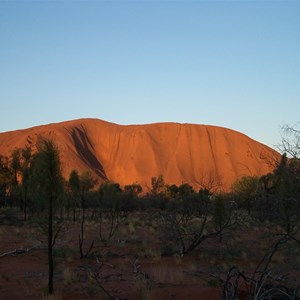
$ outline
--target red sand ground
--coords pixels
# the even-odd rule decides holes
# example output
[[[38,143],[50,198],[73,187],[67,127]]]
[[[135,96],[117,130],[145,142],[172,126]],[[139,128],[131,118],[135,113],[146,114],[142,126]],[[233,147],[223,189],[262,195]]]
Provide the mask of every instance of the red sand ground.
[[[197,269],[203,270],[208,263],[198,261],[193,258],[156,257],[158,258],[141,255],[140,244],[122,246],[115,244],[105,247],[97,241],[94,250],[105,255],[103,259],[105,263],[99,274],[106,276],[105,280],[101,281],[104,287],[110,294],[123,299],[139,300],[144,299],[155,299],[159,300],[172,299],[218,299],[220,292],[219,288],[209,286],[199,277],[188,274]],[[55,248],[67,247],[72,250],[65,256],[58,254],[54,255],[55,264],[54,285],[56,299],[107,299],[93,278],[93,274],[100,268],[95,258],[85,259],[79,259],[78,242],[77,238],[78,228],[69,228],[65,239],[59,241]],[[47,251],[39,249],[15,256],[0,257],[0,300],[46,299],[48,269],[47,264]],[[37,244],[35,237],[36,232],[28,227],[1,226],[1,239],[0,254],[16,249],[25,249]],[[133,274],[135,257],[140,254],[138,264],[142,273],[138,274]],[[87,235],[95,237],[95,232],[92,227],[87,226]],[[106,254],[115,252],[115,256]],[[143,272],[146,274],[144,278]]]
[[[96,241],[93,250],[95,254],[92,258],[79,259],[78,235],[80,231],[80,222],[66,222],[54,248],[54,257],[55,267],[54,278],[55,300],[64,299],[106,299],[94,278],[94,274],[98,272],[101,277],[100,283],[110,294],[120,299],[143,300],[166,300],[173,299],[177,300],[220,299],[222,286],[220,279],[225,279],[228,271],[232,266],[236,266],[248,274],[252,273],[268,248],[278,237],[271,232],[272,225],[242,226],[233,232],[224,235],[222,243],[217,239],[206,240],[196,251],[184,257],[171,255],[163,256],[165,242],[161,233],[162,224],[159,216],[148,212],[129,213],[123,221],[110,243],[104,245],[99,238],[99,224],[97,220],[90,220],[86,222],[85,231],[84,252],[88,248],[92,240]],[[0,229],[0,300],[48,299],[44,296],[47,290],[47,252],[45,248],[46,242],[46,235],[41,234],[38,228],[29,223],[22,223],[20,214],[18,225],[7,226],[1,220]],[[272,263],[269,267],[274,277],[290,274],[295,278],[291,281],[295,287],[300,281],[300,271],[299,248],[296,243],[289,243],[274,256]],[[40,248],[14,256],[2,254],[18,249],[25,249],[40,246]],[[286,278],[282,283],[287,284]],[[19,214],[16,210],[14,215]]]

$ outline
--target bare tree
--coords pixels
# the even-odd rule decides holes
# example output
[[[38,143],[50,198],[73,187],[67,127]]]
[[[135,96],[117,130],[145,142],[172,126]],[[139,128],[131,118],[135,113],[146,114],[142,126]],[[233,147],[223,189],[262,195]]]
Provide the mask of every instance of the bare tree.
[[[242,271],[236,267],[231,267],[228,272],[225,280],[221,280],[223,286],[222,291],[222,300],[234,300],[239,298],[239,296],[243,294],[243,299],[251,300],[253,299],[258,300],[269,299],[292,300],[298,300],[299,298],[300,285],[290,284],[287,275],[273,277],[270,268],[271,263],[274,256],[286,243],[295,242],[300,243],[300,241],[291,236],[283,234],[272,243],[258,263],[253,272],[249,275]]]
[[[202,175],[198,183],[201,187],[203,189],[205,189],[212,193],[216,192],[217,190],[221,190],[221,189],[223,185],[223,179],[221,175],[217,174],[217,172],[212,171],[208,173]]]
[[[286,153],[293,158],[300,160],[300,122],[294,126],[284,125],[281,130],[282,134],[281,133],[282,138],[281,142],[277,147],[280,151],[282,153]]]
[[[207,190],[202,190],[199,195],[198,199],[195,201],[188,201],[183,205],[176,208],[171,211],[161,213],[163,224],[163,238],[165,242],[165,245],[170,247],[173,245],[175,252],[181,255],[185,255],[193,251],[201,245],[206,240],[218,237],[222,241],[222,237],[225,233],[230,232],[235,229],[237,225],[241,224],[241,218],[239,213],[232,207],[230,202],[228,201],[221,202],[222,205],[212,205],[211,197]],[[225,210],[225,205],[227,206]]]

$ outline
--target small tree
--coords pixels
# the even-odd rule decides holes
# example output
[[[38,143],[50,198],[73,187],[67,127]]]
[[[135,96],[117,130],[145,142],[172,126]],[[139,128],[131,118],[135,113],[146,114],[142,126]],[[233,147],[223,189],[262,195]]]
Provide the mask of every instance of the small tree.
[[[102,242],[106,244],[110,241],[115,234],[124,216],[122,212],[122,207],[123,193],[121,188],[119,184],[111,182],[106,182],[100,186],[98,193],[99,193],[99,235]],[[106,229],[105,231],[104,225],[108,225]]]
[[[11,205],[16,204],[20,204],[20,209],[24,211],[24,219],[26,222],[27,216],[27,207],[29,195],[30,177],[31,179],[30,170],[32,158],[31,149],[27,146],[24,148],[17,148],[13,150],[8,158],[6,157],[0,156],[0,197],[6,198],[9,196]]]
[[[122,209],[125,211],[131,211],[135,209],[137,209],[139,196],[142,192],[143,190],[141,185],[137,183],[134,183],[130,185],[125,185],[124,190],[124,196],[122,199]]]
[[[21,150],[23,163],[22,164],[21,168],[22,178],[21,187],[22,203],[24,214],[24,219],[26,222],[27,218],[27,212],[29,196],[30,183],[31,173],[30,166],[31,168],[32,156],[31,149],[27,146]]]
[[[299,198],[300,190],[300,162],[295,159],[287,159],[286,155],[283,155],[278,165],[274,170],[273,173],[263,178],[265,187],[267,187],[263,196],[258,202],[256,210],[260,217],[260,219],[268,220],[281,226],[281,227],[287,234],[292,235],[298,230],[300,229],[300,196]]]
[[[17,148],[10,153],[12,154],[8,157],[0,156],[0,184],[3,196],[5,199],[5,203],[8,198],[10,205],[15,205],[19,202],[20,196],[20,191],[18,179],[20,172],[21,168],[20,157],[21,149]]]
[[[7,204],[6,203],[7,193],[9,188],[11,184],[11,174],[10,169],[8,163],[8,159],[5,157],[0,155],[0,207]]]
[[[164,180],[163,175],[159,175],[158,177],[152,177],[151,180],[152,189],[151,192],[154,196],[161,195],[164,193],[165,193],[166,189],[165,181]]]
[[[46,201],[48,210],[48,223],[47,230],[48,240],[47,244],[48,252],[48,293],[53,294],[53,273],[54,269],[53,256],[53,250],[60,228],[55,232],[53,230],[54,206],[62,190],[62,183],[61,164],[59,156],[59,150],[52,140],[49,140],[40,138],[37,145],[37,152],[34,156],[32,165],[34,193],[39,196],[38,199],[41,200],[41,196]]]
[[[83,248],[84,240],[84,236],[85,230],[84,230],[86,214],[86,196],[89,191],[96,185],[97,181],[97,180],[93,178],[90,172],[86,171],[80,175],[79,180],[80,191],[81,211],[81,225],[79,237],[79,242],[80,258],[86,258],[90,253],[93,247],[94,243],[94,241],[93,240],[91,244],[86,252],[84,252]]]
[[[216,195],[212,202],[212,217],[214,225],[216,229],[220,234],[219,235],[219,241],[221,244],[223,236],[223,231],[226,227],[226,223],[228,222],[228,218],[230,213],[229,205],[231,204],[227,202],[228,199],[225,199],[224,195],[219,194],[217,195]]]
[[[78,173],[76,170],[72,170],[69,177],[68,183],[71,191],[71,195],[73,204],[73,222],[77,221],[76,220],[76,209],[78,204],[78,200],[80,195],[80,181]]]
[[[143,190],[141,185],[137,183],[136,183],[129,185],[125,185],[124,190],[124,192],[130,196],[135,197],[137,197],[142,191]]]
[[[258,197],[260,192],[260,182],[258,177],[254,176],[243,176],[243,177],[239,179],[233,183],[231,188],[234,198],[241,208],[243,208],[247,209],[248,214],[250,215],[254,203]]]
[[[13,185],[18,185],[18,174],[21,170],[21,161],[20,163],[21,157],[21,149],[17,148],[12,151],[11,158],[10,166],[13,174]]]

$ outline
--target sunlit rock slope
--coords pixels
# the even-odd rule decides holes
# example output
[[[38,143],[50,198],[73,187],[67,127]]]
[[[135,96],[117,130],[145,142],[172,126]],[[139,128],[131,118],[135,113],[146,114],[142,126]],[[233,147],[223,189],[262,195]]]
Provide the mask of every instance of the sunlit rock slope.
[[[53,139],[59,148],[63,165],[63,175],[67,178],[72,169],[76,169],[80,172],[89,169],[100,182],[108,179],[124,185],[136,182],[140,183],[146,192],[151,185],[151,177],[163,175],[166,182],[178,184],[187,183],[198,189],[202,186],[214,185],[224,190],[228,190],[234,181],[244,175],[262,175],[272,171],[274,159],[278,159],[279,155],[276,151],[236,131],[216,126],[170,123],[160,123],[144,125],[133,125],[123,126],[96,119],[80,119],[65,122],[34,127],[27,129],[0,133],[0,154],[9,155],[14,148],[23,147],[27,144],[34,149],[38,136]]]

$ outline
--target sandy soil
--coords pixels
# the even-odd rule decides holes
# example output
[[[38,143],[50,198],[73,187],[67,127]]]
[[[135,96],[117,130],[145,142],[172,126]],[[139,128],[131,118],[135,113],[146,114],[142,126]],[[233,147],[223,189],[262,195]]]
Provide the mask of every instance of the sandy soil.
[[[199,277],[190,274],[198,268],[203,268],[202,263],[189,258],[185,259],[170,257],[162,257],[152,249],[145,250],[145,245],[134,239],[126,245],[123,241],[116,241],[108,246],[101,245],[100,241],[96,241],[94,251],[98,254],[89,259],[80,259],[79,255],[77,235],[79,227],[68,228],[67,237],[58,241],[54,251],[55,266],[54,285],[57,299],[107,299],[106,295],[96,281],[95,274],[99,275],[99,281],[108,293],[121,299],[216,299],[220,291],[215,287],[211,287]],[[0,255],[17,249],[18,251],[32,249],[27,252],[0,257],[0,289],[1,299],[41,299],[47,290],[48,267],[47,262],[47,253],[42,243],[36,239],[36,230],[28,226],[19,227],[9,226],[1,226],[1,236]],[[96,232],[94,226],[88,226],[88,237],[94,236]],[[86,242],[86,248],[91,241],[89,238]]]
[[[55,273],[54,278],[55,299],[108,299],[108,294],[119,299],[178,299],[220,299],[222,286],[219,279],[224,279],[228,270],[232,266],[237,266],[247,272],[253,270],[264,250],[268,242],[265,236],[264,228],[258,228],[246,229],[236,232],[234,236],[225,236],[222,244],[216,240],[209,241],[192,254],[186,257],[172,256],[162,256],[162,249],[164,241],[159,238],[160,230],[157,224],[150,224],[143,215],[133,215],[121,227],[110,243],[106,245],[101,242],[98,237],[98,224],[89,222],[86,226],[86,237],[83,249],[87,249],[93,239],[95,243],[93,250],[94,254],[90,258],[80,259],[78,244],[79,223],[67,223],[54,248]],[[4,300],[33,299],[46,299],[47,283],[47,253],[45,247],[45,236],[29,223],[21,226],[0,225],[0,298]],[[300,261],[296,249],[287,248],[285,253],[276,256],[272,265],[272,275],[292,273],[295,282],[300,282]],[[5,255],[5,253],[16,250],[23,250],[23,253]]]

